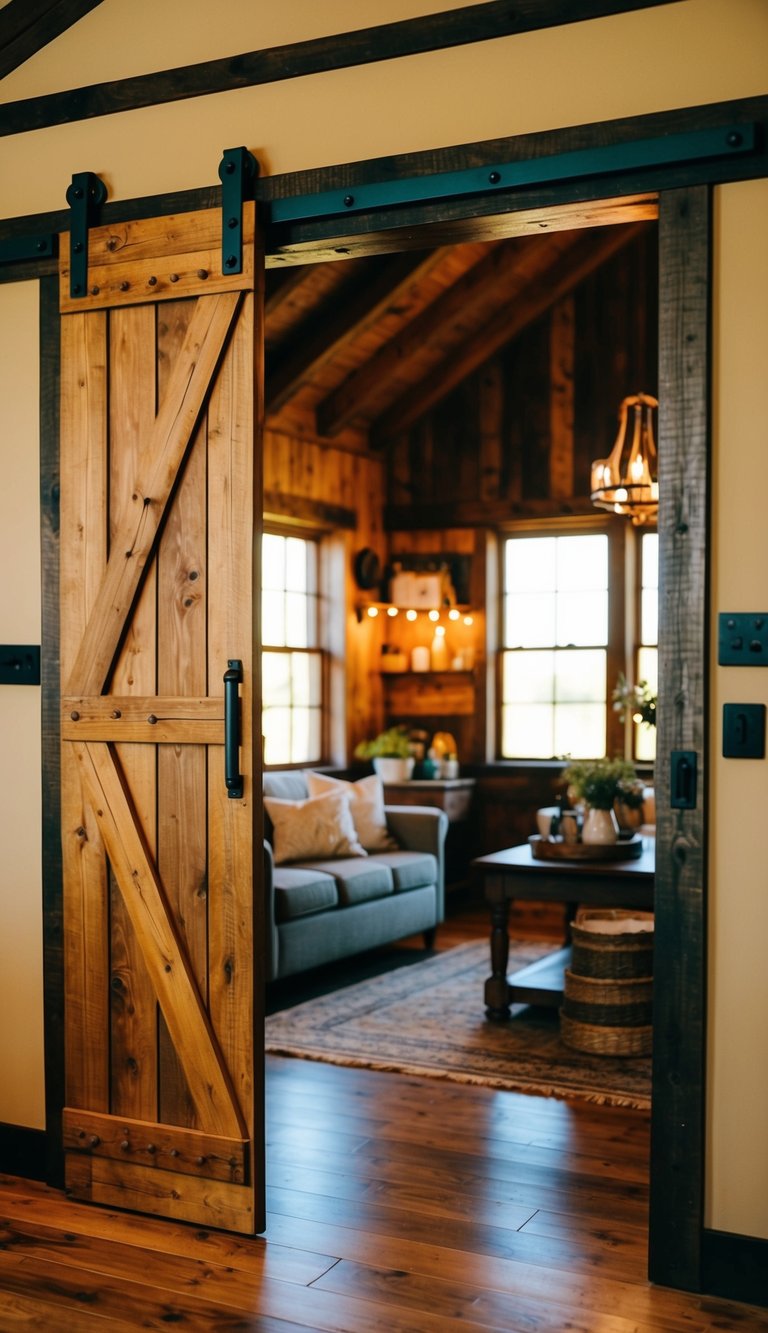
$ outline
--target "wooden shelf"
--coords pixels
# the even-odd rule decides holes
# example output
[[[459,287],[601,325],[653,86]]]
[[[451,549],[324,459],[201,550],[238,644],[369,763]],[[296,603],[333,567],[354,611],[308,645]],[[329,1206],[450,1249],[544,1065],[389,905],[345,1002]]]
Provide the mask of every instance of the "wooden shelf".
[[[407,717],[434,716],[452,717],[473,715],[475,709],[475,692],[474,671],[454,671],[449,670],[434,672],[381,672],[381,680],[386,682],[385,689],[388,713]]]

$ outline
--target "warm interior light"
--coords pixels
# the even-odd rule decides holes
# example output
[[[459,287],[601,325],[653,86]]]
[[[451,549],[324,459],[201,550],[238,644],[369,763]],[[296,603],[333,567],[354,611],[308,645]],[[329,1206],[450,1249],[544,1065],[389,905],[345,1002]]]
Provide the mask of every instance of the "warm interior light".
[[[463,619],[464,625],[469,627],[473,625],[473,615],[465,615]]]
[[[387,609],[387,615],[390,617],[396,617],[398,614],[398,608],[394,606],[389,606]]]
[[[452,608],[448,614],[450,620],[455,621],[460,618],[460,612],[456,608]]]
[[[656,518],[658,509],[657,459],[653,425],[653,413],[658,407],[658,399],[644,393],[626,397],[621,404],[619,414],[619,429],[610,457],[593,461],[591,471],[591,498],[594,505],[612,512],[629,517],[634,525],[638,525]],[[629,409],[633,409],[632,431],[629,430]]]
[[[439,610],[433,609],[428,612],[429,619],[432,621],[438,621],[440,617]]]
[[[367,613],[369,617],[374,618],[378,615],[378,608],[374,606],[369,606],[367,609]]]
[[[408,621],[416,621],[418,612],[412,608],[411,608],[406,611],[405,615]]]
[[[435,630],[435,634],[438,636],[444,636],[446,633],[446,629],[444,626],[438,625]]]

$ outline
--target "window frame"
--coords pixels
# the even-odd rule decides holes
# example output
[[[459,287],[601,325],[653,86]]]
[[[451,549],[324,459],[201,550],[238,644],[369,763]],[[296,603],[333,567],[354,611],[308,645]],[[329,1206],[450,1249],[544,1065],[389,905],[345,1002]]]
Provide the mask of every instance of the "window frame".
[[[512,521],[497,528],[497,636],[495,672],[495,721],[494,740],[495,762],[522,765],[556,763],[559,757],[508,757],[501,754],[503,695],[503,664],[506,647],[504,643],[505,545],[508,538],[603,535],[608,538],[608,636],[606,646],[606,754],[624,754],[626,750],[625,728],[611,704],[611,691],[619,673],[627,670],[627,662],[634,659],[629,650],[628,638],[637,636],[637,629],[629,632],[627,587],[627,571],[631,556],[631,547],[635,534],[627,520],[596,514],[595,515],[563,516]],[[639,603],[635,597],[634,617],[639,616]]]
[[[264,517],[261,536],[269,535],[311,542],[316,546],[316,586],[314,594],[316,606],[316,645],[312,647],[270,644],[264,640],[264,627],[260,616],[260,630],[258,652],[261,678],[261,660],[265,652],[278,653],[302,653],[320,659],[320,756],[316,759],[267,763],[265,745],[263,760],[264,771],[300,770],[309,766],[322,766],[329,762],[331,728],[329,712],[330,690],[330,653],[326,638],[327,613],[325,608],[326,590],[325,568],[326,560],[325,539],[327,534],[312,527],[284,522]],[[263,689],[262,685],[262,715],[263,711]],[[261,585],[263,589],[263,567]]]

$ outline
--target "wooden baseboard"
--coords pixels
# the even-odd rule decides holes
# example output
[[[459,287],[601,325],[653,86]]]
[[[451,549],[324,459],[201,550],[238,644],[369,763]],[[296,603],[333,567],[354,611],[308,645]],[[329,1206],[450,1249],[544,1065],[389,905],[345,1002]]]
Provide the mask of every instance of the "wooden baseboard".
[[[44,1131],[0,1122],[0,1170],[9,1174],[41,1181],[46,1180],[46,1135]]]
[[[706,1293],[761,1306],[768,1306],[768,1239],[747,1236],[706,1229],[702,1232],[701,1265],[702,1289]]]

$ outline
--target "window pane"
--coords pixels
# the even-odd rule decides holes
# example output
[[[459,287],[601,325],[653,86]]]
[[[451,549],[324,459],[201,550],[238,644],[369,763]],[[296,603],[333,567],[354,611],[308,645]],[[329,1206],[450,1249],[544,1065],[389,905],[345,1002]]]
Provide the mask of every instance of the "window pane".
[[[291,763],[304,763],[318,760],[320,754],[320,713],[318,709],[302,708],[293,709],[293,730],[291,752]]]
[[[503,654],[503,700],[510,702],[549,702],[553,699],[554,681],[554,655],[551,651],[543,652],[532,651]]]
[[[274,646],[281,646],[285,644],[285,610],[284,593],[277,591],[266,591],[262,591],[262,643]]]
[[[658,593],[656,587],[648,589],[643,588],[641,596],[641,640],[643,644],[655,644],[658,639]]]
[[[608,541],[605,535],[562,537],[557,539],[557,587],[561,590],[587,590],[608,589]]]
[[[535,647],[555,644],[555,617],[556,599],[554,593],[541,593],[510,594],[505,600],[505,647]]]
[[[604,704],[580,704],[557,704],[554,710],[554,752],[561,756],[570,755],[581,758],[599,757],[605,755],[606,737],[606,712]]]
[[[285,654],[265,652],[262,655],[262,696],[264,709],[278,704],[289,705],[291,696],[290,681],[290,658]]]
[[[658,587],[658,533],[648,533],[643,535],[641,550],[641,576],[642,586],[647,588]]]
[[[272,589],[282,589],[285,585],[285,568],[284,555],[285,539],[273,534],[264,533],[262,539],[262,587]]]
[[[658,650],[654,647],[644,647],[639,649],[638,656],[638,679],[646,681],[652,690],[656,691],[658,680]]]
[[[536,704],[521,705],[511,704],[502,708],[502,756],[510,758],[550,758],[554,756],[553,745],[553,709],[552,705]]]
[[[604,707],[606,699],[606,654],[604,650],[586,651],[563,651],[555,654],[555,680],[554,699],[560,703],[600,703]]]
[[[508,592],[528,592],[540,590],[554,590],[556,583],[556,538],[515,538],[506,541],[505,558],[505,587]]]
[[[291,746],[291,708],[276,707],[278,708],[265,708],[262,714],[262,729],[265,739],[265,761],[267,765],[272,765],[290,762]]]
[[[289,646],[296,647],[306,647],[311,646],[310,612],[314,610],[315,604],[313,599],[308,599],[304,594],[288,591],[285,598],[286,612],[286,641]]]
[[[303,654],[291,654],[292,700],[295,705],[307,705],[311,702],[310,693],[309,659]]]
[[[289,538],[285,540],[285,588],[294,591],[305,591],[307,587],[307,542],[299,539]]]
[[[563,645],[598,644],[607,643],[608,625],[608,596],[606,591],[586,591],[579,589],[558,596],[557,605],[557,643]]]

